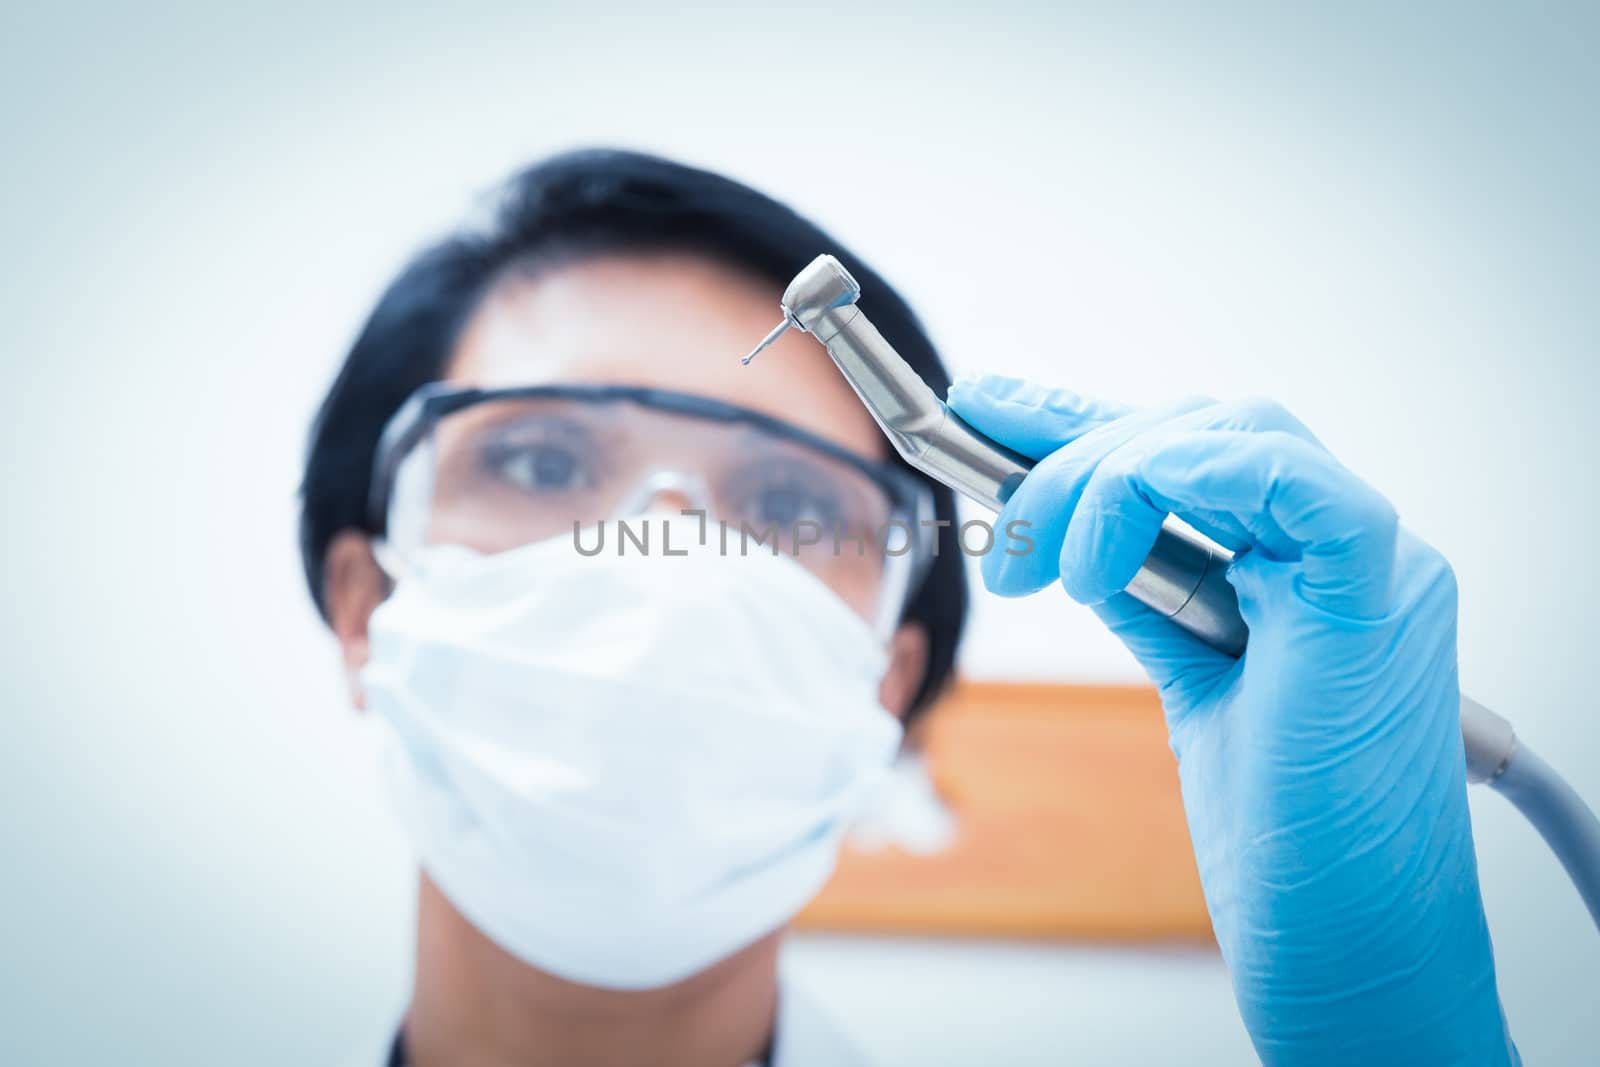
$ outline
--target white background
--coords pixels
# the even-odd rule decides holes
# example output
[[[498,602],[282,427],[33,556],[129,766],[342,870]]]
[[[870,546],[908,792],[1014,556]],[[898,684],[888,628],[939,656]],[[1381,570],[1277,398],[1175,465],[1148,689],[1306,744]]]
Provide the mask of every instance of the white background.
[[[355,329],[401,260],[511,167],[554,149],[601,142],[652,149],[733,173],[794,202],[872,260],[916,304],[956,368],[1005,370],[1141,403],[1197,392],[1281,398],[1450,557],[1460,576],[1463,687],[1514,718],[1522,734],[1600,803],[1600,725],[1592,699],[1595,495],[1597,147],[1594,8],[1356,8],[991,9],[982,14],[795,5],[765,13],[508,5],[455,13],[275,4],[258,13],[39,6],[0,15],[0,233],[3,250],[5,556],[0,641],[0,1059],[7,1063],[290,1064],[332,1062],[393,1024],[408,988],[410,866],[373,776],[364,726],[345,708],[335,653],[302,591],[294,542],[295,488],[306,423]],[[883,1064],[1241,1062],[1250,1050],[1214,956],[1087,947],[808,940],[794,947],[789,966]],[[1600,941],[1552,858],[1498,796],[1477,793],[1473,810],[1507,1016],[1530,1064],[1595,1062]],[[963,666],[973,675],[1132,680],[1136,670],[1086,613],[1051,590],[1024,603],[980,598]]]

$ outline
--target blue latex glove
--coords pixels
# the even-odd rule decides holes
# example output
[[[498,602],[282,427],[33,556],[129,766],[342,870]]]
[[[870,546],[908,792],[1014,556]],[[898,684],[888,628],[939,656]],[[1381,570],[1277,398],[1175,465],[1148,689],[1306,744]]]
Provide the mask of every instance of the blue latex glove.
[[[1456,664],[1456,591],[1451,569],[1436,551],[1398,527],[1394,510],[1379,494],[1337,463],[1304,426],[1274,403],[1188,401],[1163,410],[1134,412],[1021,381],[990,376],[955,383],[949,405],[975,428],[1040,462],[1007,504],[998,523],[1027,520],[1036,548],[1026,557],[991,552],[982,562],[986,585],[1000,595],[1025,595],[1060,580],[1070,595],[1093,608],[1134,653],[1160,689],[1206,902],[1246,1026],[1263,1061],[1276,1064],[1519,1063],[1503,1019],[1480,894],[1467,804]],[[1250,631],[1243,659],[1225,657],[1120,592],[1139,567],[1169,512],[1240,554],[1228,572]]]

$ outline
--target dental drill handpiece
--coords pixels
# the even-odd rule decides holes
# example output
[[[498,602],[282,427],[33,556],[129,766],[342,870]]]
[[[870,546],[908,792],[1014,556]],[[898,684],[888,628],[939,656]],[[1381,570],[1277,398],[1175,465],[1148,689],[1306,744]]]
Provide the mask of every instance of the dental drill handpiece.
[[[796,276],[782,296],[783,322],[744,360],[746,364],[790,327],[812,334],[823,346],[906,463],[997,513],[1033,466],[1031,461],[973,429],[950,409],[887,342],[856,305],[861,288],[835,257],[821,254]],[[1167,519],[1143,565],[1124,591],[1224,653],[1238,657],[1245,647],[1247,631],[1225,572],[1232,556],[1219,547]]]

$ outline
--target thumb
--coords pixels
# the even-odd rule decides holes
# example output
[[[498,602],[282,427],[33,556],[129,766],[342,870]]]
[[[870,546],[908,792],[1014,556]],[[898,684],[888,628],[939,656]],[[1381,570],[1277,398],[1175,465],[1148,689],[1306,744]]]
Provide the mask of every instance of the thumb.
[[[1132,409],[1123,405],[1092,400],[1064,389],[1051,389],[1023,379],[987,374],[959,378],[949,388],[947,402],[952,411],[981,433],[1036,461],[1094,428],[1132,413]]]
[[[1133,654],[1159,691],[1169,728],[1174,727],[1216,688],[1220,681],[1237,670],[1239,661],[1213,649],[1157,612],[1136,601],[1126,593],[1119,594],[1093,607],[1096,614]]]

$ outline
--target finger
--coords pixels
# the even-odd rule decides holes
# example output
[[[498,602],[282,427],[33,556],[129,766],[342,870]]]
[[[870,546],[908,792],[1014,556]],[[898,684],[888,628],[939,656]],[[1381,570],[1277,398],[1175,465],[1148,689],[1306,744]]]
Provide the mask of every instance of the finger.
[[[1238,659],[1214,649],[1199,638],[1181,629],[1162,614],[1121,593],[1091,608],[1134,655],[1158,689],[1171,727],[1176,709],[1196,706],[1206,695],[1202,691],[1219,684],[1238,666]]]
[[[1211,430],[1284,434],[1304,443],[1321,452],[1324,448],[1311,431],[1282,405],[1264,398],[1248,398],[1198,408],[1177,416],[1156,428],[1160,432]],[[1235,553],[1247,547],[1261,547],[1278,556],[1299,554],[1294,539],[1279,528],[1270,514],[1250,516],[1250,522],[1228,510],[1197,504],[1176,513],[1205,535]],[[1107,586],[1096,573],[1081,573],[1058,560],[1058,570],[1069,593],[1087,603],[1099,603],[1124,586]],[[1126,479],[1143,451],[1138,445],[1129,445],[1100,460],[1121,465],[1104,477]],[[1132,541],[1118,546],[1120,557],[1138,556],[1127,572],[1131,579],[1154,543],[1155,531],[1146,542]],[[1079,536],[1096,537],[1089,524],[1115,520],[1116,515],[1086,516]],[[1107,507],[1126,507],[1128,501],[1112,501]],[[1118,568],[1127,566],[1125,557],[1116,561]],[[1096,473],[1088,470],[1083,476],[1086,480]],[[1133,503],[1143,511],[1143,501]]]
[[[1279,404],[1266,400],[1249,399],[1219,404],[1203,398],[1186,400],[1151,412],[1141,412],[1089,430],[1046,457],[1024,481],[1002,514],[1002,522],[1016,517],[1027,521],[1036,547],[1028,556],[990,555],[983,560],[982,571],[987,586],[999,595],[1016,596],[1034,592],[1062,576],[1060,549],[1074,507],[1094,470],[1105,457],[1138,435],[1158,429],[1207,429],[1269,431],[1292,435],[1317,448],[1323,447],[1303,424]],[[1232,513],[1196,506],[1181,515],[1203,534],[1234,552],[1261,543],[1288,550],[1291,540],[1264,518],[1252,532]]]
[[[1089,430],[1130,414],[1132,409],[1119,404],[1091,400],[1064,389],[1051,389],[1026,380],[993,375],[960,378],[949,388],[947,406],[979,432],[1036,461]]]
[[[1298,591],[1302,598],[1328,611],[1352,618],[1373,618],[1385,612],[1391,584],[1398,518],[1386,500],[1316,445],[1287,432],[1166,430],[1130,443],[1102,462],[1085,488],[1063,542],[1059,564],[1069,595],[1088,604],[1102,602],[1126,586],[1141,566],[1167,514],[1203,509],[1232,515],[1264,551],[1276,555],[1296,553],[1301,561]]]
[[[1324,447],[1308,427],[1279,402],[1264,397],[1249,397],[1218,404],[1201,418],[1186,420],[1189,428],[1199,428],[1264,432],[1273,431],[1286,433],[1319,448]]]
[[[1136,437],[1183,414],[1213,404],[1208,398],[1193,398],[1159,409],[1139,412],[1094,428],[1045,457],[1022,481],[999,514],[998,527],[1011,530],[1011,523],[1020,522],[1034,546],[1025,554],[989,553],[982,558],[981,571],[988,589],[1002,596],[1021,596],[1053,584],[1059,575],[1060,551],[1073,510],[1094,468],[1104,457]]]
[[[1266,398],[1254,397],[1219,404],[1172,421],[1166,429],[1205,429],[1287,433],[1321,449],[1323,445],[1302,422],[1279,403]],[[1264,517],[1254,530],[1247,530],[1239,519],[1230,513],[1203,508],[1196,508],[1179,516],[1208,537],[1234,552],[1254,545],[1284,552],[1293,552],[1292,540],[1272,525],[1270,518]]]

